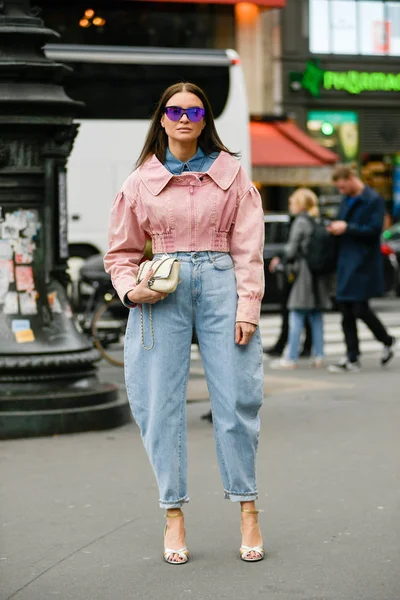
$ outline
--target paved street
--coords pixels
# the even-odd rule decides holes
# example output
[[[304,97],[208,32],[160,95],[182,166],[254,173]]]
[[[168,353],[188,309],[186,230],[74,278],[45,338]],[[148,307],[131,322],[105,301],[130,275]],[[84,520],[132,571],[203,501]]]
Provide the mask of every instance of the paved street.
[[[400,397],[400,358],[396,358],[386,371],[378,366],[380,348],[364,338],[363,373],[337,376],[305,367],[286,374],[265,370],[265,403],[263,407],[258,468],[261,516],[268,559],[254,566],[238,560],[240,538],[238,508],[223,499],[211,426],[199,417],[207,411],[206,392],[200,361],[194,360],[189,393],[188,414],[189,442],[189,491],[192,501],[185,510],[191,562],[179,569],[161,562],[163,513],[158,507],[156,486],[134,422],[112,431],[1,442],[1,483],[0,600],[126,600],[199,600],[263,598],[270,600],[400,600],[400,444],[399,439]],[[400,325],[398,301],[379,304],[380,315],[396,334]],[[342,354],[338,315],[328,315],[330,356]],[[264,344],[278,321],[272,314],[262,319]],[[122,381],[122,371],[103,365],[100,374],[105,379]]]

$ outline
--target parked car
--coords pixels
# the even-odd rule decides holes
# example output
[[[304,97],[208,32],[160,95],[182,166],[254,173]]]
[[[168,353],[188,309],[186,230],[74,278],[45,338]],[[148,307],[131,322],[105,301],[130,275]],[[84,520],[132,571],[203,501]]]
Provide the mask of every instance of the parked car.
[[[270,273],[269,268],[270,262],[273,257],[282,255],[284,246],[287,242],[290,228],[291,220],[289,214],[264,214],[265,237],[263,257],[264,259],[265,292],[262,304],[262,309],[279,309],[281,300],[281,283],[279,278],[284,275],[280,273]]]
[[[387,230],[383,232],[382,237],[382,246],[387,248],[387,250],[395,253],[397,261],[400,266],[400,222],[395,224]],[[399,274],[397,282],[396,289],[397,296],[400,296],[400,269]]]
[[[264,257],[265,292],[262,304],[262,310],[273,310],[279,308],[281,292],[280,293],[281,284],[280,279],[283,275],[279,271],[274,273],[269,273],[269,265],[272,258],[283,254],[284,247],[288,240],[291,222],[291,217],[287,214],[272,213],[264,215],[265,232]],[[386,231],[382,239],[381,249],[383,264],[385,293],[394,292],[400,293],[400,258],[396,257],[396,253],[394,249],[385,237]],[[399,223],[398,236],[398,243],[400,252],[400,225]]]

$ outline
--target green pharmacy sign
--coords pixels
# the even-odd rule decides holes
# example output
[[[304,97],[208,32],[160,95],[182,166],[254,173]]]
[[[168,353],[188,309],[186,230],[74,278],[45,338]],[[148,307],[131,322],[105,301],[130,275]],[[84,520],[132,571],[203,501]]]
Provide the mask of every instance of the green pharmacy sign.
[[[330,90],[344,91],[356,95],[365,92],[370,92],[374,91],[383,92],[400,92],[400,73],[368,72],[363,72],[354,70],[344,71],[335,71],[325,70],[321,68],[316,61],[309,61],[303,73],[291,73],[290,78],[291,87],[293,90],[306,89],[315,97],[319,97],[321,89],[329,91]]]

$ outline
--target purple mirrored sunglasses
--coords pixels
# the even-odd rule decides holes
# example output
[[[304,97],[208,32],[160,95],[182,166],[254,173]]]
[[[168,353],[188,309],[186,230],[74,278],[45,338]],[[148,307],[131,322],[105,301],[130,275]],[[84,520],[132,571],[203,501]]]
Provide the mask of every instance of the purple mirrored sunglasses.
[[[176,122],[180,120],[185,113],[187,117],[191,122],[199,122],[205,115],[205,109],[200,107],[191,107],[186,109],[176,106],[167,106],[164,110],[168,118],[172,121]]]

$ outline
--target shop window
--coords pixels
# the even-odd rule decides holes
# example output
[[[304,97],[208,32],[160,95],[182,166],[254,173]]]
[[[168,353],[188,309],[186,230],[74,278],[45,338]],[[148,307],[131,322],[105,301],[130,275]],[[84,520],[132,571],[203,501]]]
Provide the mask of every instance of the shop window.
[[[359,135],[358,116],[356,112],[350,111],[309,111],[307,121],[307,127],[309,135],[320,144],[328,148],[339,155],[342,161],[347,162],[355,161],[358,159],[359,147]]]
[[[390,50],[389,54],[400,56],[400,2],[387,2],[387,17],[390,24]]]
[[[373,55],[380,54],[385,54],[387,49],[387,32],[385,27],[384,6],[382,2],[376,1],[361,1],[359,9],[360,17],[360,44],[361,54],[369,54]]]
[[[310,25],[309,29],[310,33],[310,50],[312,53],[321,54],[330,53],[330,31],[329,8],[329,0],[319,0],[318,2],[312,1],[311,2],[309,14],[310,20]]]
[[[345,0],[335,0],[331,2],[330,13],[330,21],[331,51],[336,54],[357,54],[357,20],[356,3]]]
[[[310,51],[316,54],[377,55],[400,56],[400,1],[378,0],[310,0]]]

